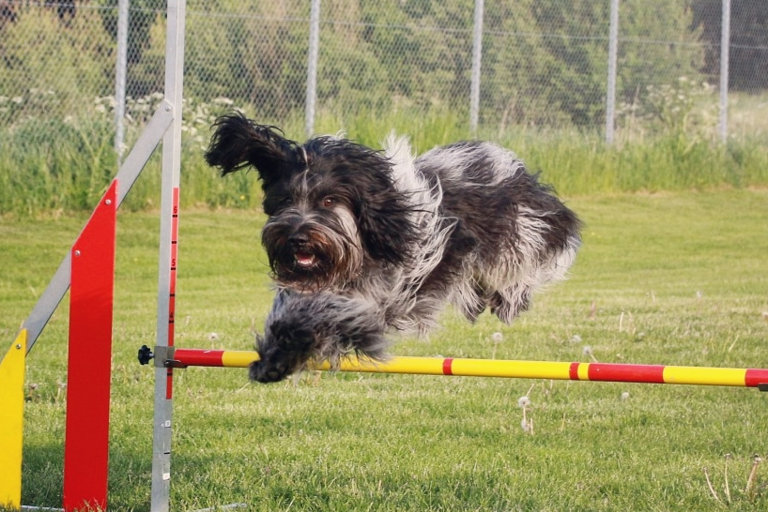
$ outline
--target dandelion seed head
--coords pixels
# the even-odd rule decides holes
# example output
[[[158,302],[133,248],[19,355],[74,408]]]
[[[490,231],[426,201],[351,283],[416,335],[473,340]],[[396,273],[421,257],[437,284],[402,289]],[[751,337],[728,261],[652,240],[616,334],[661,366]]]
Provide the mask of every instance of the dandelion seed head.
[[[531,406],[531,401],[528,396],[524,395],[519,398],[517,403],[519,408],[527,408]]]
[[[502,342],[503,340],[503,334],[500,332],[494,332],[491,336],[492,341],[496,343]]]

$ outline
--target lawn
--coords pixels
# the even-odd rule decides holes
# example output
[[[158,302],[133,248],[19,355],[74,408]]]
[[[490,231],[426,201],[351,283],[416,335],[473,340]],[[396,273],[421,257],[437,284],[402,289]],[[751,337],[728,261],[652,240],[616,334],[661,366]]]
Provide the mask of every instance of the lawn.
[[[485,511],[768,510],[768,468],[759,465],[750,481],[754,455],[768,456],[768,394],[741,388],[334,373],[312,374],[274,385],[249,384],[245,370],[191,368],[177,373],[175,391],[172,499],[174,511],[245,502],[248,510],[364,510]],[[485,314],[473,326],[449,311],[429,340],[400,339],[393,351],[407,355],[746,367],[768,367],[768,189],[745,189],[578,196],[567,200],[585,221],[584,244],[569,280],[537,295],[533,308],[510,327]],[[195,209],[181,211],[176,340],[181,347],[249,349],[256,329],[261,330],[271,299],[266,260],[258,237],[264,218],[253,211]],[[110,509],[148,511],[151,456],[153,371],[135,362],[139,345],[154,344],[159,220],[153,212],[121,212],[118,221],[110,467]],[[66,367],[67,305],[64,301],[27,360],[23,503],[54,507],[61,504]],[[9,345],[85,220],[83,215],[36,218],[0,217],[0,333]],[[522,429],[519,397],[529,397],[526,419],[534,428]]]

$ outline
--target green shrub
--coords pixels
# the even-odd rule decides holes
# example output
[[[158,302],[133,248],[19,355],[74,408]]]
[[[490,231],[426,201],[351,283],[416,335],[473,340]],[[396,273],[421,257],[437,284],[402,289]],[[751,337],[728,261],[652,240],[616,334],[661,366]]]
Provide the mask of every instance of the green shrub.
[[[80,105],[84,99],[90,100],[113,88],[114,61],[111,57],[115,44],[103,30],[97,14],[87,9],[82,10],[65,25],[59,20],[54,10],[35,7],[21,7],[16,23],[5,23],[0,34],[0,73],[4,96],[13,100],[4,102],[0,107],[0,126],[19,121],[19,116],[28,117],[60,115],[62,106]]]

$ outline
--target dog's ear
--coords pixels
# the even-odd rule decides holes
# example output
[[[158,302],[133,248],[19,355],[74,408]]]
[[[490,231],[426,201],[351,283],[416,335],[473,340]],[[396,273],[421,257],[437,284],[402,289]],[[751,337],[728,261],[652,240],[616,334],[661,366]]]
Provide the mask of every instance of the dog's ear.
[[[249,166],[256,168],[265,186],[279,178],[289,166],[295,164],[298,158],[297,144],[293,141],[286,139],[277,127],[256,124],[240,113],[219,117],[214,124],[214,133],[205,157],[208,164],[220,168],[222,176]]]
[[[398,265],[409,259],[416,237],[416,229],[411,219],[411,212],[400,194],[393,190],[381,192],[368,198],[366,202],[361,202],[357,211],[358,225],[363,243],[368,253],[375,259]]]

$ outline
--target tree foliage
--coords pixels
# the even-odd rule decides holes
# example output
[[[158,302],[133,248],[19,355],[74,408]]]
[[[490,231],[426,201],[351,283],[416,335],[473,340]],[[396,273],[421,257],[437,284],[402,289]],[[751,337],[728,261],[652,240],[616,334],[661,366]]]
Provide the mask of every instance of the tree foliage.
[[[402,0],[395,2],[322,0],[317,94],[319,108],[340,113],[366,109],[377,111],[404,108],[435,108],[453,112],[467,111],[471,77],[474,0]],[[608,57],[609,0],[485,0],[481,85],[481,121],[501,125],[561,125],[595,126],[604,118]],[[186,19],[185,96],[206,102],[224,95],[242,105],[252,105],[260,118],[282,118],[302,112],[305,104],[309,31],[309,2],[302,0],[245,3],[234,0],[189,0]],[[0,29],[2,86],[9,91],[69,82],[64,94],[111,95],[116,33],[117,0],[96,0],[76,5],[64,16],[40,5],[24,4],[5,17]],[[716,31],[712,11],[719,0],[689,0],[648,4],[647,0],[621,0],[618,91],[620,101],[631,102],[652,85],[673,84],[682,76],[700,80],[713,70],[711,39]],[[128,93],[137,98],[163,89],[165,0],[131,0],[128,44]],[[768,30],[755,30],[768,25],[765,3],[734,0],[734,42],[741,41],[742,27],[750,45],[732,48],[732,84],[741,87],[768,86],[764,46],[768,43]],[[763,60],[759,59],[753,46],[763,46]],[[748,62],[760,64],[742,73]]]
[[[730,35],[731,46],[729,58],[729,86],[737,90],[752,91],[768,88],[768,2],[761,0],[731,0],[731,18]],[[715,76],[719,75],[722,15],[721,14],[721,0],[696,0],[692,3],[693,17],[692,26],[701,31],[703,40],[707,42],[705,63],[702,69],[704,73]]]
[[[166,7],[164,0],[130,0],[129,21],[128,27],[126,57],[127,63],[127,74],[130,79],[132,92],[137,96],[143,96],[159,90],[163,83],[163,76],[161,71],[147,72],[148,64],[159,70],[163,70],[164,48],[164,41],[152,36],[152,30],[159,20],[164,20],[163,14]],[[104,29],[109,35],[111,39],[116,41],[118,28],[118,0],[98,0],[100,7],[99,12]],[[157,48],[161,51],[161,60],[157,63]]]
[[[92,11],[79,11],[75,16],[62,18],[56,10],[35,8],[24,6],[15,11],[16,18],[3,26],[0,32],[0,76],[4,95],[16,95],[25,101],[42,102],[49,100],[65,101],[69,99],[80,100],[84,97],[93,98],[114,85],[110,75],[115,65],[110,63],[115,44],[100,27],[98,16]]]

